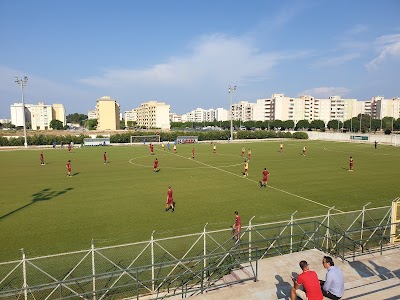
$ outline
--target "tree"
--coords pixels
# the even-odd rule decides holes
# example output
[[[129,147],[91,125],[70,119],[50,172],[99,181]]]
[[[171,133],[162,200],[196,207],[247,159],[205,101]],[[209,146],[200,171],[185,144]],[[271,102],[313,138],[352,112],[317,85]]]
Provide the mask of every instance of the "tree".
[[[325,128],[325,124],[323,120],[320,120],[316,119],[318,120],[314,120],[310,123],[310,127],[314,129],[318,129],[320,130]]]
[[[127,121],[128,130],[129,129],[134,129],[136,127],[137,123],[136,121]],[[171,126],[172,128],[172,125]]]
[[[73,113],[75,114],[70,114],[66,116],[66,121],[69,123],[76,123],[82,125],[84,124],[84,121],[88,119],[88,116],[83,114]]]
[[[343,123],[341,121],[337,120],[330,120],[327,124],[327,126],[329,129],[338,130],[343,127]]]
[[[54,121],[53,119],[50,123],[50,128],[54,129],[55,130],[62,130],[63,128],[63,123],[59,120],[54,119]]]
[[[296,125],[297,128],[304,129],[308,129],[310,126],[310,124],[308,120],[299,120]]]
[[[283,122],[281,120],[277,119],[277,120],[270,121],[270,128],[277,129],[281,129],[283,125]]]
[[[287,120],[283,122],[283,127],[286,129],[294,129],[295,125],[293,120]]]
[[[125,129],[126,128],[125,123],[126,122],[122,119],[121,121],[120,119],[120,129]]]
[[[86,120],[84,124],[85,128],[89,129],[90,130],[95,130],[97,127],[97,119],[89,119],[87,120]]]

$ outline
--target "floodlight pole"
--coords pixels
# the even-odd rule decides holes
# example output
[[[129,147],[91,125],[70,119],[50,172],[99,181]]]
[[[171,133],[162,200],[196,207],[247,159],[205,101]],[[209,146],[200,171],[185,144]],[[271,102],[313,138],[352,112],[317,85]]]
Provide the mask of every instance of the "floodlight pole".
[[[229,84],[228,88],[228,92],[230,95],[230,127],[230,141],[234,140],[233,139],[233,122],[232,105],[232,98],[233,94],[236,90],[236,86],[230,86]]]
[[[24,87],[26,86],[28,79],[28,77],[26,76],[22,79],[17,78],[19,77],[15,77],[15,81],[19,86],[20,84],[21,92],[22,103],[23,113],[23,121],[24,139],[24,145],[26,149],[27,147],[27,138],[26,127],[25,112],[24,93]]]

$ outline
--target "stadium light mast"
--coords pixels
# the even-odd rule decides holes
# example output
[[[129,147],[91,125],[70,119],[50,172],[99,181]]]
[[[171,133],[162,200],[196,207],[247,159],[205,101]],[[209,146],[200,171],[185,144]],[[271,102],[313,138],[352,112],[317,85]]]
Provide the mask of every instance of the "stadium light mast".
[[[19,77],[15,77],[15,81],[19,86],[20,84],[21,92],[21,96],[23,112],[23,121],[24,139],[24,145],[26,149],[27,147],[27,137],[26,128],[25,111],[24,92],[24,87],[26,86],[28,79],[28,77],[26,76],[22,79],[17,78]]]
[[[230,139],[232,142],[233,138],[233,122],[232,105],[232,98],[233,94],[236,90],[236,86],[230,86],[229,84],[228,88],[228,92],[230,95],[230,127]]]

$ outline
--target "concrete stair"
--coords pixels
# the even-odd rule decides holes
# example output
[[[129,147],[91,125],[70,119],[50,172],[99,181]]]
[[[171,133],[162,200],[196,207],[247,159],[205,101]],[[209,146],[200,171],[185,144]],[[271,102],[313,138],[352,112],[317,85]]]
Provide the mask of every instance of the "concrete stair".
[[[310,265],[310,269],[315,271],[320,279],[324,279],[326,272],[321,263],[322,257],[326,254],[318,250],[314,249],[265,259],[259,261],[258,266],[259,273],[257,283],[251,280],[245,281],[244,280],[252,277],[253,272],[249,266],[243,266],[239,269],[234,270],[215,283],[215,289],[210,290],[205,293],[190,297],[193,300],[220,300],[224,299],[237,300],[277,300],[290,299],[290,291],[292,284],[291,275],[296,277],[301,271],[297,263],[302,260],[306,260]],[[353,262],[342,262],[341,260],[334,258],[335,265],[342,269],[345,277],[345,293],[341,300],[400,300],[400,249],[396,249],[384,252],[382,256],[378,253],[366,255],[358,258],[358,260]],[[167,299],[173,300],[178,299],[177,295]],[[233,281],[240,281],[234,285]],[[182,299],[181,294],[179,298]]]

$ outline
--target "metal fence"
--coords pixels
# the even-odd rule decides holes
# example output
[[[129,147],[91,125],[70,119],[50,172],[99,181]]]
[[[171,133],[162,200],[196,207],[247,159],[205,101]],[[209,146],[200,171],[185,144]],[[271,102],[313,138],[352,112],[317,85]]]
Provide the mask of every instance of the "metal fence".
[[[315,248],[347,260],[353,259],[357,256],[374,251],[381,251],[397,245],[390,244],[391,206],[367,209],[365,204],[362,210],[332,214],[332,208],[325,215],[296,219],[294,212],[289,220],[274,223],[252,224],[253,216],[248,225],[243,227],[240,236],[240,242],[236,244],[231,229],[207,231],[207,223],[202,232],[188,235],[158,239],[154,238],[154,231],[148,241],[108,247],[95,247],[93,240],[91,249],[54,255],[30,258],[26,257],[22,249],[22,260],[0,263],[0,299],[117,299],[129,297],[155,299],[167,298],[173,295],[179,295],[183,298],[218,286],[221,277],[230,273],[233,269],[248,266],[253,270],[248,279],[257,280],[257,259]]]

